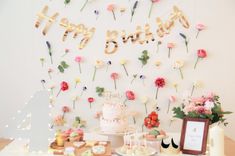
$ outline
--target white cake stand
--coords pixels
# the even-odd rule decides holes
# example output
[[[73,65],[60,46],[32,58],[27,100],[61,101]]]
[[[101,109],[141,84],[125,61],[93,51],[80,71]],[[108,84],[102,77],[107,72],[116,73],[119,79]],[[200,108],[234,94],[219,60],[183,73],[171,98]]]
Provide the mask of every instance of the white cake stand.
[[[119,133],[112,133],[104,132],[99,128],[101,127],[97,127],[91,130],[93,131],[91,132],[96,133],[101,135],[105,135],[108,136],[108,139],[111,143],[112,150],[117,149],[115,148],[121,147],[124,143],[123,137],[125,134],[126,133],[134,133],[136,130],[137,129],[133,126],[129,126],[126,130],[125,132]]]

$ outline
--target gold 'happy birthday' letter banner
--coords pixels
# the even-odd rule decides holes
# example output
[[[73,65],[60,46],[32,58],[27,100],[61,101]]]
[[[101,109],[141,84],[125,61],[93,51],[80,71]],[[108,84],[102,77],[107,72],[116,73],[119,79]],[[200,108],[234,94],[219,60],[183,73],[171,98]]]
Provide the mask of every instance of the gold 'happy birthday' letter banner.
[[[189,23],[186,17],[180,9],[177,8],[179,7],[174,6],[173,9],[173,11],[170,16],[169,20],[167,20],[164,24],[160,18],[157,18],[156,20],[158,28],[156,32],[159,37],[164,37],[164,35],[169,34],[173,27],[174,27],[175,21],[177,21],[177,20],[181,23],[184,28],[188,29],[189,27]],[[147,44],[151,41],[155,41],[155,39],[152,32],[151,33],[150,28],[149,24],[146,24],[143,32],[141,26],[137,26],[136,29],[135,33],[134,33],[127,35],[124,29],[121,33],[121,35],[123,43],[127,43],[129,40],[133,43],[137,43],[142,44],[147,43]],[[118,44],[117,40],[118,36],[118,32],[116,31],[107,31],[106,38],[105,53],[108,54],[112,54],[116,52],[118,48]]]
[[[95,29],[94,27],[89,29],[85,25],[81,24],[76,25],[74,24],[69,22],[67,18],[62,18],[59,25],[66,29],[62,38],[62,41],[65,41],[69,33],[73,33],[73,37],[74,39],[81,35],[81,38],[80,43],[78,47],[79,49],[83,49],[87,44],[94,34],[95,33]],[[46,15],[46,14],[48,10],[48,6],[45,6],[40,13],[37,14],[38,18],[35,24],[35,27],[38,28],[43,20],[46,19],[47,21],[46,25],[43,30],[43,35],[46,35],[48,31],[48,30],[51,26],[56,20],[56,19],[59,14],[57,13],[50,17]]]
[[[83,24],[79,24],[75,25],[75,24],[69,22],[67,18],[62,18],[60,21],[60,26],[62,26],[65,30],[61,41],[65,41],[68,35],[68,34],[72,33],[73,34],[73,38],[76,39],[80,35],[81,39],[79,44],[78,49],[83,49],[87,44],[93,36],[96,30],[94,27],[90,28],[88,28]],[[174,26],[176,21],[180,22],[184,28],[188,29],[189,27],[189,23],[186,17],[183,13],[178,7],[174,6],[173,9],[172,14],[171,12],[170,17],[164,24],[162,21],[159,17],[156,20],[156,21],[158,28],[156,32],[159,37],[164,37],[164,35],[169,34],[172,29]],[[156,41],[155,40],[154,36],[150,29],[150,24],[145,24],[143,31],[141,26],[137,26],[135,32],[127,35],[125,30],[121,30],[122,43],[123,41],[124,44],[131,40],[131,43],[147,44],[152,41]],[[45,6],[40,13],[37,14],[38,18],[34,26],[38,29],[44,19],[47,20],[46,26],[44,28],[42,32],[45,36],[51,26],[56,20],[56,18],[60,14],[56,13],[51,16],[47,16],[48,6]],[[116,52],[119,46],[117,41],[118,37],[118,31],[112,31],[108,30],[106,34],[106,38],[105,53],[108,54],[112,54]]]

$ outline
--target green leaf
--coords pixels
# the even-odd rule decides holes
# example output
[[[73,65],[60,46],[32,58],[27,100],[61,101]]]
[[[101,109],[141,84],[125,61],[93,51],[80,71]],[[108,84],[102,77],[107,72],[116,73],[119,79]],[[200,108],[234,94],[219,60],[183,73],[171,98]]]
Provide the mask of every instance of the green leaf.
[[[59,64],[58,68],[61,73],[64,73],[64,68],[60,65]]]
[[[182,119],[186,116],[184,112],[182,111],[180,107],[174,107],[173,109],[174,117],[181,119]]]
[[[184,33],[179,33],[180,36],[186,40],[187,39],[186,35],[182,34]]]
[[[62,67],[66,69],[67,68],[70,66],[64,61],[61,62]]]

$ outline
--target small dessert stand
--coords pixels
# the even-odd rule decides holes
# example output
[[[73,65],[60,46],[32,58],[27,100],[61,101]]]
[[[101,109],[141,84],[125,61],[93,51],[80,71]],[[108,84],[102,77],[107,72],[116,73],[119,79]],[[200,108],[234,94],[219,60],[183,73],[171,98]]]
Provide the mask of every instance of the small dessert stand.
[[[103,132],[99,127],[92,129],[93,134],[94,133],[97,133],[101,135],[105,135],[108,136],[108,140],[111,142],[111,146],[113,150],[117,148],[122,146],[124,142],[123,137],[125,134],[126,133],[134,133],[136,129],[134,126],[129,126],[126,130],[125,132],[121,133],[113,133]]]

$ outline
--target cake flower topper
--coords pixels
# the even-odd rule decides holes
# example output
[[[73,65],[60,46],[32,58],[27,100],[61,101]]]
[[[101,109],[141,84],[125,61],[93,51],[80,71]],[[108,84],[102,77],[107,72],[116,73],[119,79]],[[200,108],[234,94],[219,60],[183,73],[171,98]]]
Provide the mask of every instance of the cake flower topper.
[[[69,86],[67,82],[63,81],[62,81],[60,85],[60,89],[56,96],[57,98],[62,90],[63,92],[68,90],[69,88]]]
[[[139,0],[136,0],[132,8],[131,13],[131,20],[130,21],[132,22],[133,17],[135,13],[135,11],[138,5]]]
[[[49,41],[46,41],[46,46],[47,44],[48,51],[50,58],[51,64],[53,64],[52,53],[51,45]]]
[[[113,78],[115,90],[117,89],[117,87],[116,80],[117,80],[119,76],[118,73],[114,72],[114,74],[113,72],[110,76],[112,80]]]
[[[189,50],[188,51],[188,46],[189,40],[186,36],[185,34],[181,33],[178,34],[184,39],[184,41],[186,48],[187,54]]]
[[[196,25],[197,32],[196,37],[197,38],[200,32],[206,28],[207,27],[203,24],[200,23]]]
[[[157,46],[156,53],[160,52],[159,51],[159,46],[163,43],[160,41],[157,42]]]
[[[150,57],[148,55],[148,51],[146,50],[145,49],[142,53],[141,57],[137,58],[141,61],[142,64],[142,67],[147,64],[148,61]]]
[[[40,60],[42,67],[43,67],[45,62],[45,58],[41,57]]]
[[[202,82],[197,80],[198,81],[194,81],[192,86],[191,93],[190,95],[193,96],[194,90],[202,86]]]
[[[165,79],[161,77],[157,77],[159,78],[156,78],[155,83],[155,85],[157,88],[155,99],[157,99],[158,95],[159,88],[163,88],[165,85]]]
[[[149,11],[148,18],[152,17],[151,16],[151,14],[153,7],[154,4],[160,1],[161,0],[149,0],[151,1],[151,5]]]
[[[134,74],[132,75],[133,77],[131,81],[131,85],[133,83],[136,78],[137,78],[138,74]]]
[[[96,60],[94,68],[94,71],[92,81],[95,81],[96,74],[97,70],[98,69],[103,67],[104,63],[102,60]]]
[[[63,106],[62,109],[62,114],[63,112],[62,117],[64,120],[65,114],[70,112],[70,108],[67,106]]]
[[[78,87],[77,86],[78,83],[79,85],[80,81],[81,83],[80,78],[76,77],[78,78],[75,78],[75,87],[74,88]]]
[[[99,95],[97,96],[102,96],[105,90],[103,87],[96,87],[96,93]]]
[[[174,69],[178,69],[180,73],[181,79],[185,78],[183,76],[183,74],[182,69],[184,65],[184,61],[182,60],[179,60],[175,61],[174,65]]]
[[[106,70],[107,73],[109,66],[113,65],[112,64],[112,62],[111,61],[107,61]]]
[[[172,95],[169,97],[169,98],[167,110],[167,113],[169,113],[170,106],[171,104],[176,102],[176,97]]]
[[[147,115],[148,109],[147,111],[147,106],[148,100],[149,100],[147,96],[143,96],[142,98],[141,96],[141,100],[140,98],[142,105],[143,103],[145,107],[145,111]]]
[[[120,59],[120,64],[122,65],[127,76],[129,75],[125,65],[127,64],[127,60],[126,59],[122,59],[121,61]]]
[[[135,100],[135,95],[133,91],[129,90],[128,90],[125,92],[126,98],[123,103],[125,104],[127,100]]]
[[[87,89],[87,87],[85,86],[83,86],[80,96],[84,95],[83,94]]]
[[[198,49],[197,52],[197,59],[194,66],[194,68],[195,70],[198,63],[199,60],[207,57],[207,53],[206,50],[202,49]]]
[[[144,126],[149,129],[156,128],[154,127],[159,127],[160,123],[158,116],[158,114],[154,111],[152,112],[146,117],[145,116],[144,122]]]
[[[111,12],[112,12],[113,17],[116,22],[116,17],[115,13],[116,5],[114,4],[110,4],[107,6],[107,10]]]
[[[79,66],[79,71],[81,75],[82,72],[81,67],[81,63],[83,60],[84,59],[80,56],[76,56],[75,58],[75,62],[77,62]]]
[[[94,10],[94,14],[96,15],[96,21],[98,18],[100,13],[99,10]]]
[[[67,47],[64,51],[64,54],[60,57],[65,57],[70,51]]]
[[[92,97],[90,97],[87,99],[90,105],[90,109],[91,109],[91,105],[94,101],[94,98]]]
[[[174,43],[169,43],[167,44],[168,52],[168,58],[170,58],[172,49],[176,46],[175,45]]]

